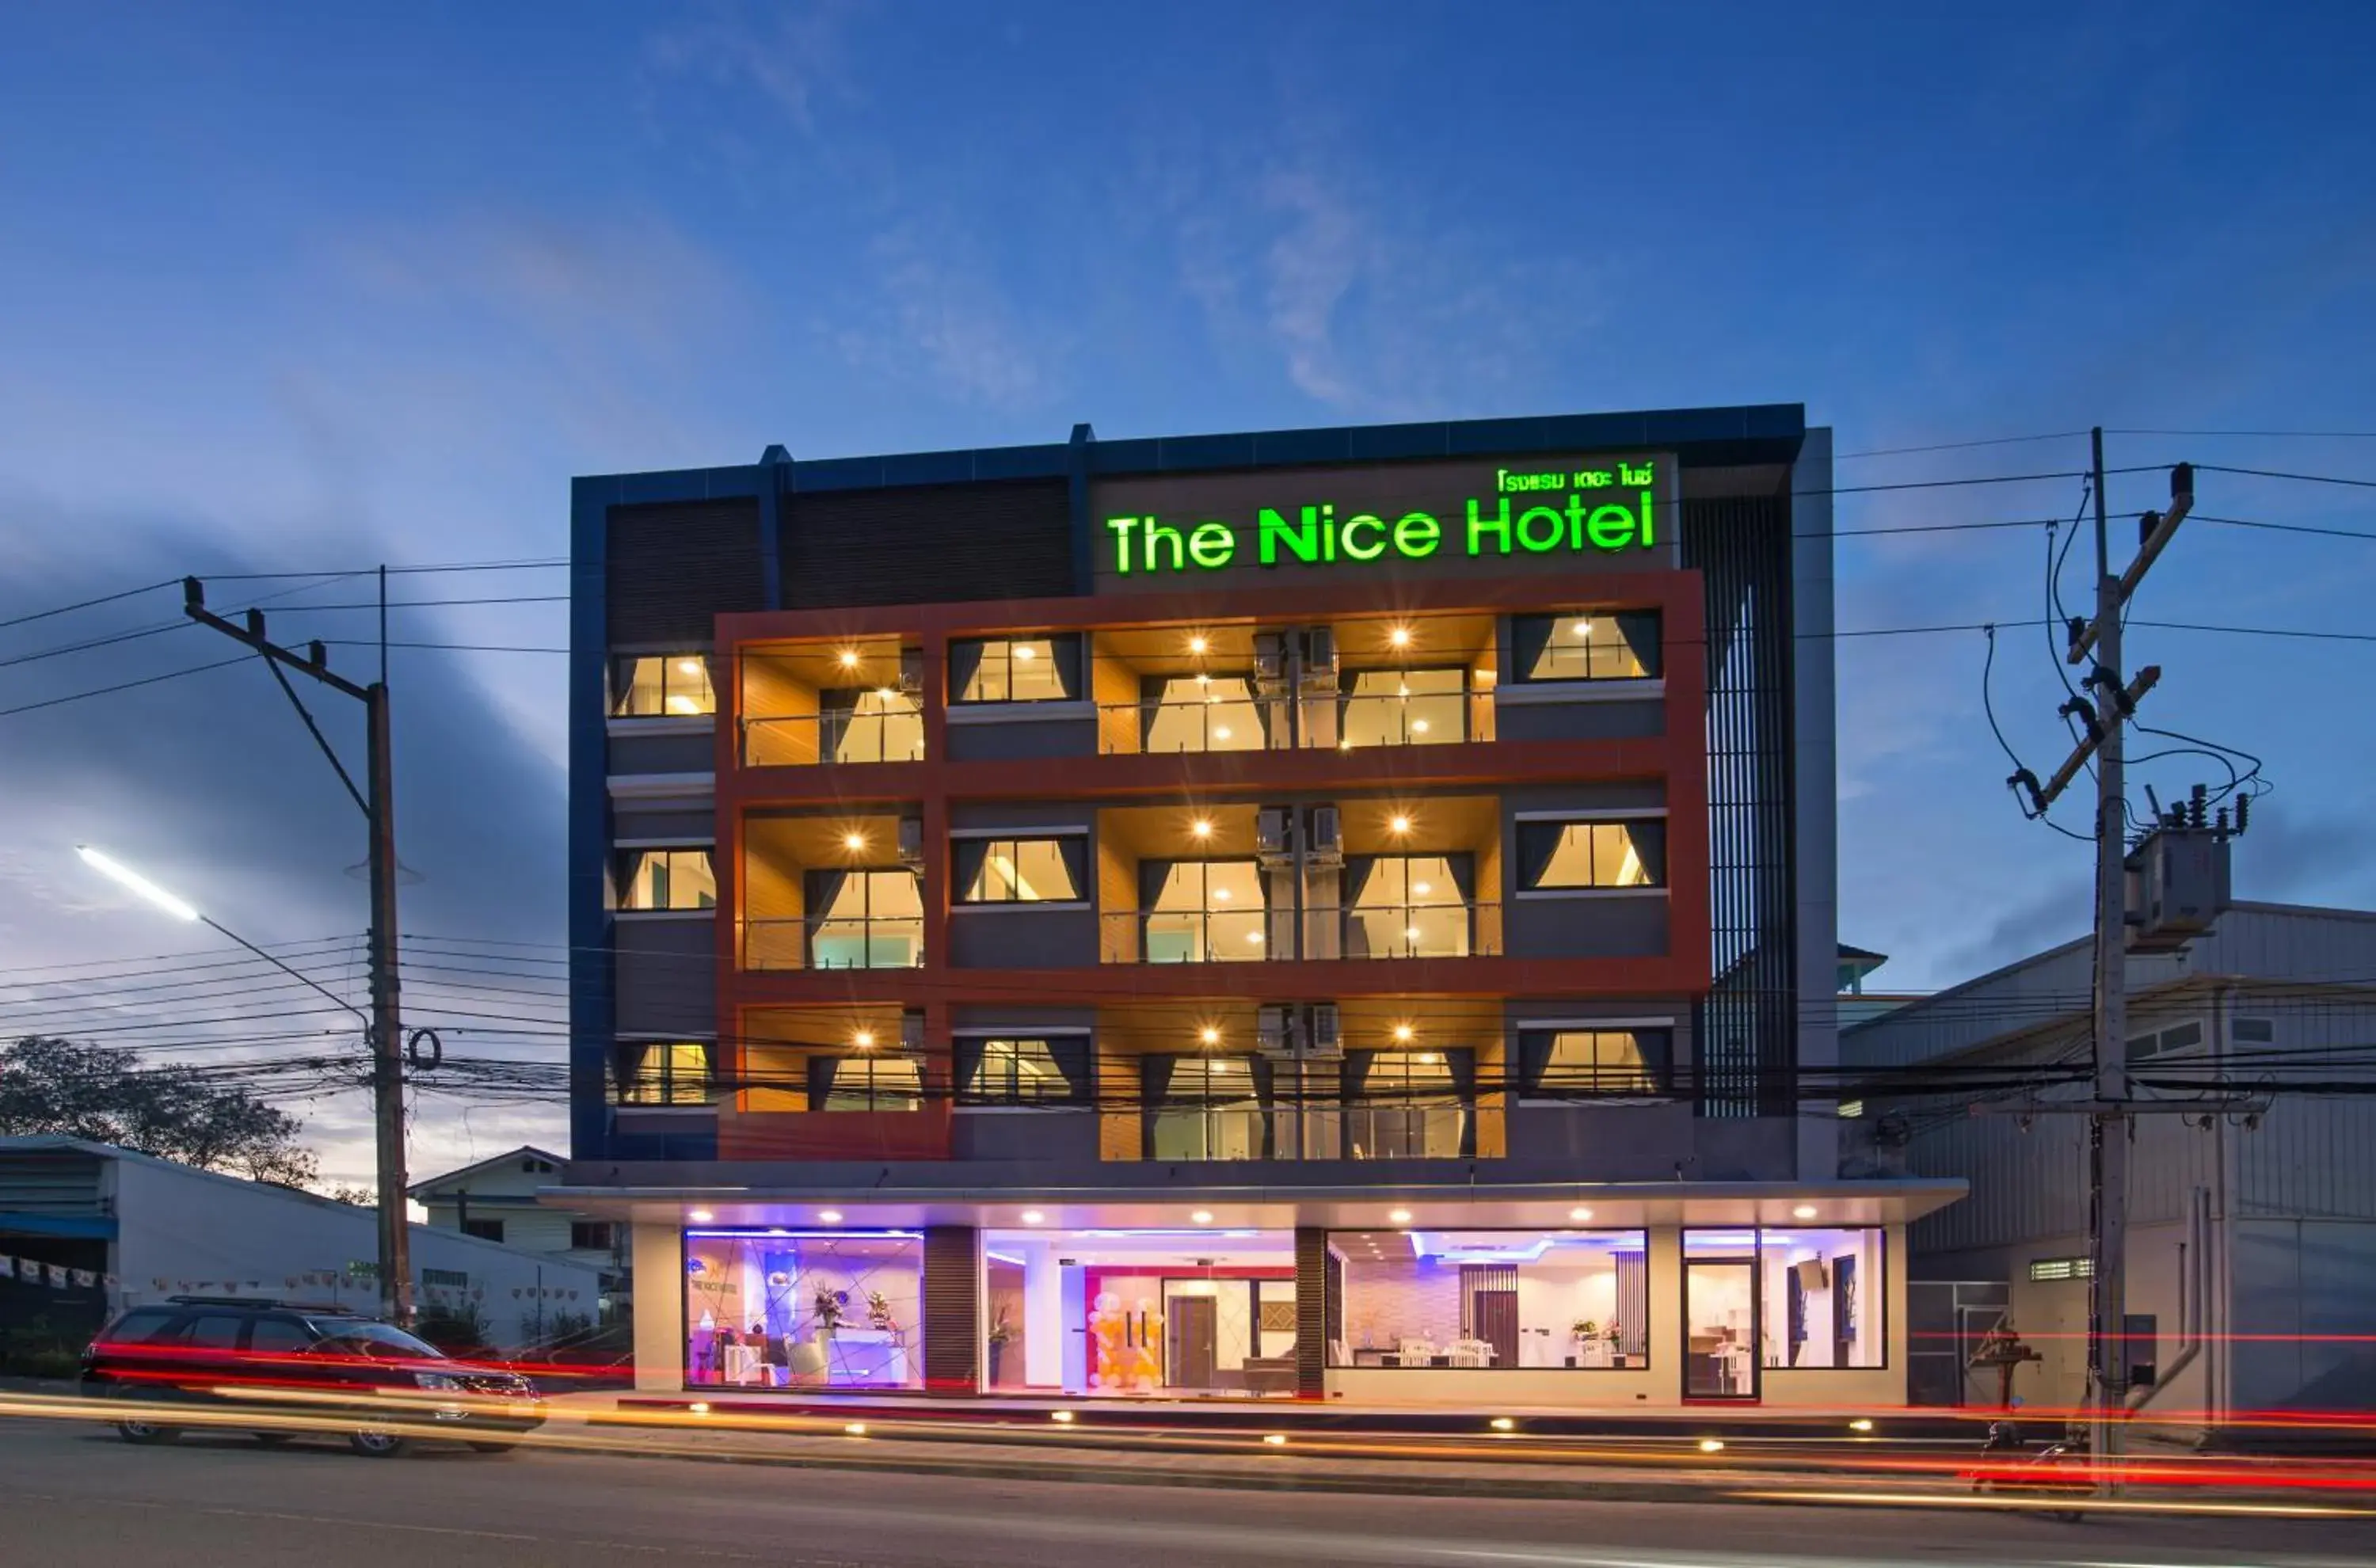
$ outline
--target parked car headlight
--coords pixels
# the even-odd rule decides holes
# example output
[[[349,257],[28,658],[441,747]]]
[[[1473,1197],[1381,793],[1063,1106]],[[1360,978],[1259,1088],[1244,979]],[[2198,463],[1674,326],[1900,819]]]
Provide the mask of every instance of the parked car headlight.
[[[466,1391],[466,1384],[459,1379],[448,1374],[417,1371],[413,1375],[419,1387],[423,1389],[444,1392],[458,1393]]]

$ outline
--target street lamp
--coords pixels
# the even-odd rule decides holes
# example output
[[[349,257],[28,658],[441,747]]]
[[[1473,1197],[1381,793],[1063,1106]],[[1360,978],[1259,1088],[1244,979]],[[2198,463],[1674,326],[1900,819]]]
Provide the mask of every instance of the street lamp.
[[[199,911],[194,906],[102,851],[87,845],[78,845],[76,851],[86,863],[179,921],[203,924],[278,968],[369,1025],[369,1017],[361,1010],[279,958]]]

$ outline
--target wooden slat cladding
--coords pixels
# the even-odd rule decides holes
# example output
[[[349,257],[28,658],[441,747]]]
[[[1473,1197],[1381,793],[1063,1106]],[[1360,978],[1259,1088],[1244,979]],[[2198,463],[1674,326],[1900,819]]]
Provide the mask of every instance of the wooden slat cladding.
[[[826,492],[786,497],[780,552],[783,604],[789,609],[1063,596],[1076,592],[1066,481],[1054,480]]]
[[[710,646],[716,614],[766,609],[760,535],[760,510],[757,499],[612,506],[609,511],[606,582],[609,644],[613,647],[660,647],[697,650]]]
[[[923,1324],[925,1387],[928,1395],[973,1396],[980,1391],[979,1354],[980,1324],[980,1265],[977,1228],[941,1225],[925,1229],[923,1243]]]
[[[1318,1228],[1300,1228],[1295,1231],[1297,1338],[1295,1344],[1296,1395],[1300,1399],[1325,1399],[1327,1343],[1327,1296],[1328,1272],[1327,1231]]]

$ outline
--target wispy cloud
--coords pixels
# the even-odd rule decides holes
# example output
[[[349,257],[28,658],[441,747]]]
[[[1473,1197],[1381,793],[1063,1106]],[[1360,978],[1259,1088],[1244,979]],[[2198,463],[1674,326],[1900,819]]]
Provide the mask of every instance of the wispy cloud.
[[[851,7],[841,3],[792,6],[760,16],[740,5],[709,3],[648,37],[645,49],[652,66],[668,75],[691,77],[717,87],[743,87],[756,91],[803,132],[815,133],[820,101],[856,96],[842,36]]]
[[[1047,364],[1068,333],[1051,318],[1026,318],[992,268],[958,234],[929,236],[921,224],[903,223],[873,241],[867,290],[843,318],[821,327],[847,364],[889,385],[909,384],[963,402],[1007,412],[1040,408],[1054,393]]]

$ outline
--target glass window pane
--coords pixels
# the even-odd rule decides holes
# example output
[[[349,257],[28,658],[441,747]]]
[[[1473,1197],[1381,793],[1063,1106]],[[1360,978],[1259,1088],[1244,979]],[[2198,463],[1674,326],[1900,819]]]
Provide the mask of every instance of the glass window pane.
[[[960,897],[967,902],[1050,902],[1078,901],[1082,897],[1063,841],[1055,838],[1026,839],[1001,838],[978,841],[980,859]]]
[[[1199,676],[1168,678],[1148,714],[1143,750],[1151,753],[1216,752],[1263,748],[1267,741],[1261,707],[1254,702],[1250,680],[1243,676]]]
[[[1884,1363],[1880,1310],[1883,1233],[1876,1229],[1808,1230],[1793,1228],[1760,1233],[1759,1259],[1764,1365],[1770,1368],[1824,1369],[1880,1367]]]
[[[1660,617],[1652,612],[1582,612],[1555,615],[1513,617],[1513,642],[1519,659],[1519,681],[1609,680],[1656,677],[1660,671]]]
[[[778,1235],[715,1231],[687,1236],[684,1268],[685,1381],[695,1386],[826,1390],[920,1390],[923,1384],[922,1241],[914,1234]]]
[[[1647,887],[1665,885],[1665,824],[1655,819],[1559,824],[1529,823],[1521,825],[1522,886],[1532,889]]]
[[[1649,1365],[1647,1239],[1642,1231],[1432,1231],[1331,1232],[1326,1243],[1343,1281],[1342,1328],[1327,1347],[1331,1365],[1393,1370],[1432,1369],[1606,1371],[1644,1369]]]
[[[708,849],[636,850],[628,854],[621,888],[620,908],[626,910],[708,909],[716,906],[717,888]]]
[[[624,717],[659,716],[663,710],[663,671],[665,660],[658,657],[638,657],[620,660],[614,689],[613,715]]]

